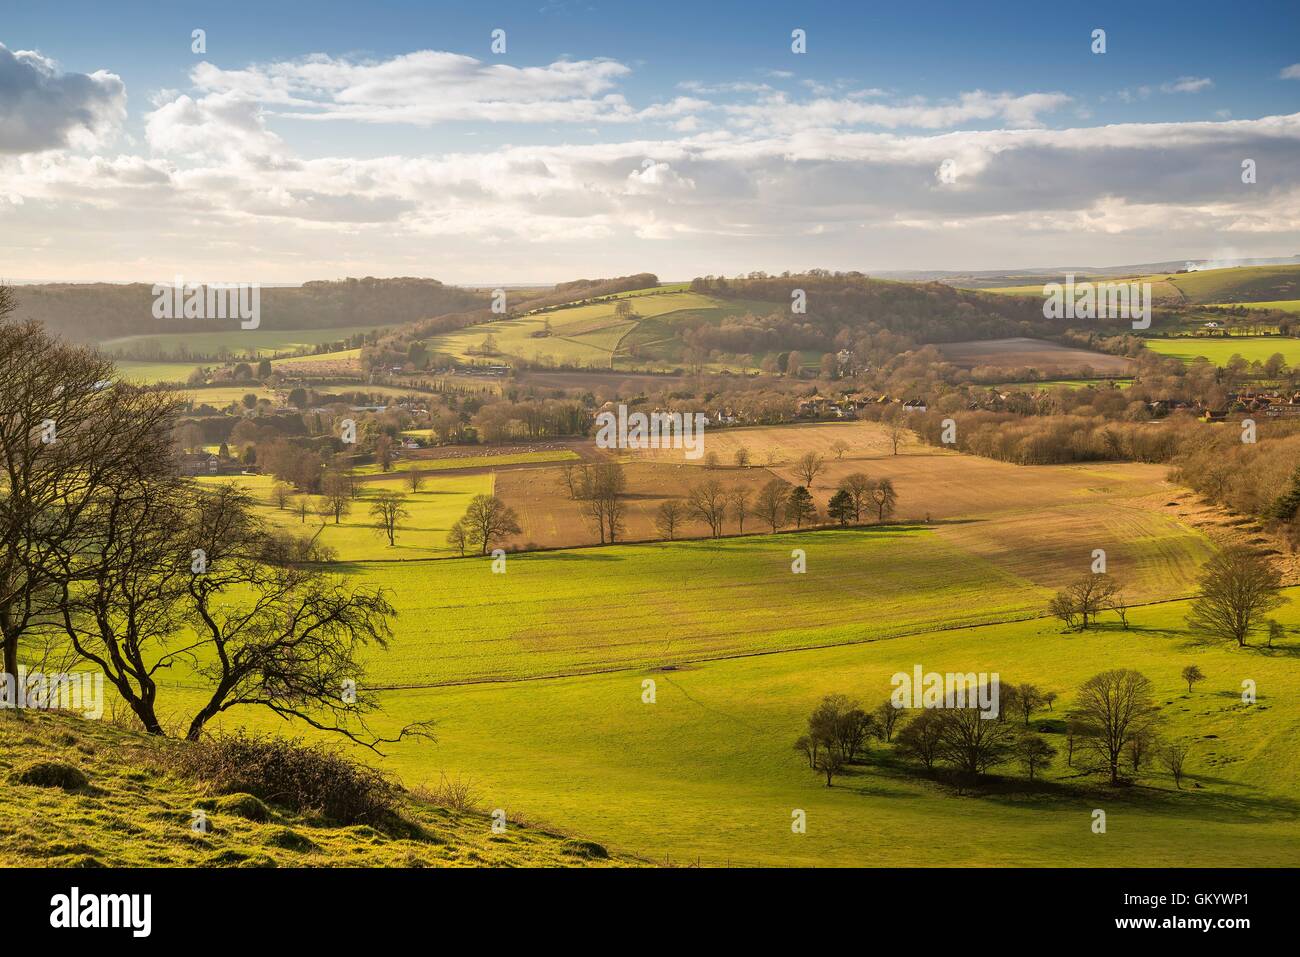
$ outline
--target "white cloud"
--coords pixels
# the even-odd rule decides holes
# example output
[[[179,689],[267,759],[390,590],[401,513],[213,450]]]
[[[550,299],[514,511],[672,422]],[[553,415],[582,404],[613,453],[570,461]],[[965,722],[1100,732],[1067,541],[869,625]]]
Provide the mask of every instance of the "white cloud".
[[[1279,72],[1279,78],[1288,79],[1300,79],[1300,62],[1284,68]]]
[[[70,146],[92,148],[98,145],[122,123],[126,111],[126,88],[118,76],[104,71],[88,74],[60,72],[55,62],[34,51],[11,51],[0,43],[0,153],[22,153],[64,148]]]
[[[1165,93],[1194,93],[1213,88],[1214,84],[1213,79],[1201,77],[1184,76],[1161,85],[1160,90]]]

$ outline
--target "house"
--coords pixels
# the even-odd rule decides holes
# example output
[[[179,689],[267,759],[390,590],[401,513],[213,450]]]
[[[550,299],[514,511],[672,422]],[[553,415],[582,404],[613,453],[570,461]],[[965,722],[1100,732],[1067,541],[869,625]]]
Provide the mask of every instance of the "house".
[[[1203,324],[1203,328],[1210,329],[1216,329],[1220,328],[1219,322],[1214,321],[1208,321]]]
[[[905,412],[919,412],[924,413],[928,411],[928,407],[925,400],[917,398],[905,401],[902,407]]]

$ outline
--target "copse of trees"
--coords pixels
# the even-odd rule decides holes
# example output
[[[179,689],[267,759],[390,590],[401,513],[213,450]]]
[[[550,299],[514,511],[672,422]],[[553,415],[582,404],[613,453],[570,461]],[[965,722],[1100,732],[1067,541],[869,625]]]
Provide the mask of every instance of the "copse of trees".
[[[1102,612],[1108,610],[1116,613],[1124,627],[1128,625],[1126,600],[1119,582],[1107,573],[1091,573],[1078,579],[1056,594],[1049,604],[1049,611],[1069,628],[1088,629]]]

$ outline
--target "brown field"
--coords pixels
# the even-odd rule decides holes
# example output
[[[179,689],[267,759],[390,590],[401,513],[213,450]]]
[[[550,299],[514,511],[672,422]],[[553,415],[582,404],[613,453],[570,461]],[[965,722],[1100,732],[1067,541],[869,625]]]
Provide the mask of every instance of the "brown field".
[[[1210,551],[1210,538],[1166,504],[1184,491],[1165,480],[1165,466],[1126,463],[1097,463],[1057,466],[1018,466],[923,445],[908,433],[896,456],[883,429],[875,423],[855,422],[719,430],[706,434],[706,448],[727,463],[742,445],[761,468],[724,467],[711,472],[727,484],[742,476],[750,484],[761,485],[769,471],[793,483],[800,483],[793,466],[808,450],[825,454],[827,464],[810,489],[821,511],[843,476],[860,470],[873,479],[890,478],[900,496],[894,521],[931,523],[954,547],[1044,587],[1057,587],[1090,571],[1093,549],[1106,550],[1108,569],[1122,579],[1131,600],[1152,600],[1186,594],[1186,583]],[[681,464],[681,452],[661,450],[635,453],[639,460],[659,463],[682,489],[708,470],[701,464]],[[832,443],[841,439],[851,446],[839,461],[829,449]],[[769,451],[776,463],[766,467]]]
[[[966,368],[982,367],[1017,368],[1029,367],[1062,374],[1074,374],[1087,367],[1098,373],[1126,374],[1131,372],[1132,362],[1127,358],[1063,346],[1049,341],[1026,338],[1003,339],[936,344],[937,348],[948,362]]]

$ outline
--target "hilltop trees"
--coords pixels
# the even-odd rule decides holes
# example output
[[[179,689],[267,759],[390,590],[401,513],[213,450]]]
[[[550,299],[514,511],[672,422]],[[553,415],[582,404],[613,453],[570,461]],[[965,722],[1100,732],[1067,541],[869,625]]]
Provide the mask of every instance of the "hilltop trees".
[[[170,472],[175,405],[170,393],[115,383],[113,365],[95,353],[56,341],[38,322],[14,323],[6,318],[14,302],[10,289],[0,285],[0,632],[4,673],[17,676],[20,648],[60,623],[64,614],[64,587],[75,555],[102,546],[108,507],[119,490]]]
[[[1187,623],[1192,630],[1214,638],[1236,641],[1238,646],[1244,646],[1252,633],[1263,625],[1266,614],[1285,604],[1280,592],[1281,579],[1278,572],[1265,557],[1244,546],[1225,548],[1207,563],[1200,581],[1201,594],[1191,605]]]

